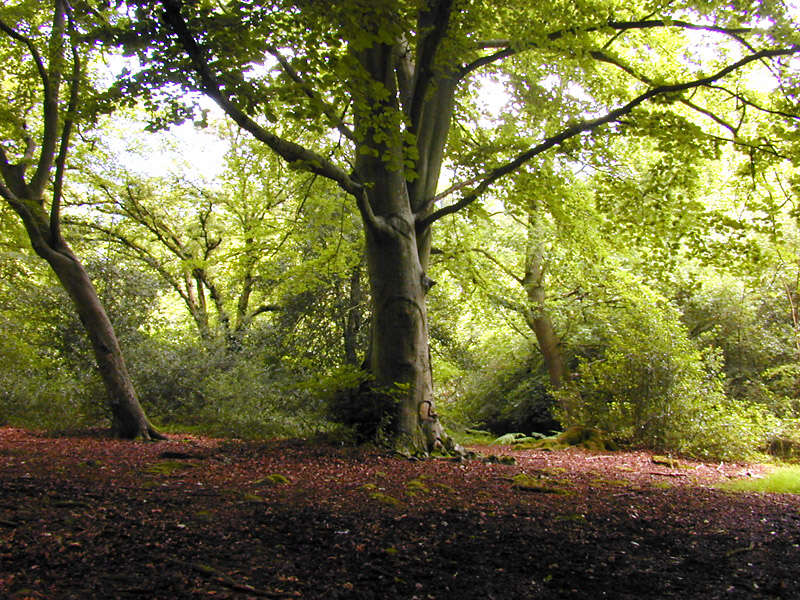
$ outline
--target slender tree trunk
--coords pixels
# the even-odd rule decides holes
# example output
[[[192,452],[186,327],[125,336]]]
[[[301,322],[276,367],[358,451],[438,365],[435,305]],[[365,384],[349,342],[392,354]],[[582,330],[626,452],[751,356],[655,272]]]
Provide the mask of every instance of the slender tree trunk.
[[[150,423],[138,400],[113,327],[94,287],[84,267],[60,235],[53,241],[43,211],[19,200],[11,205],[23,220],[35,252],[49,264],[71,299],[92,345],[98,368],[106,389],[112,417],[112,431],[117,436],[126,439],[165,439]]]
[[[210,326],[206,303],[198,301],[202,294],[202,290],[196,291],[195,282],[188,272],[184,272],[183,277],[185,291],[180,288],[176,281],[172,283],[173,287],[182,297],[186,306],[196,325],[201,339],[205,344],[210,344],[213,338]]]
[[[349,286],[349,303],[346,314],[344,318],[343,329],[344,360],[346,364],[357,366],[359,365],[358,353],[359,337],[363,323],[363,316],[361,306],[363,299],[363,295],[361,281],[361,263],[353,267],[350,277]]]
[[[150,424],[138,400],[113,328],[98,295],[83,266],[71,252],[62,250],[47,259],[55,274],[72,299],[86,332],[91,342],[99,370],[108,394],[112,417],[112,429],[115,435],[124,439],[145,438],[164,438]]]
[[[544,283],[545,271],[544,252],[535,221],[535,215],[531,214],[529,218],[528,233],[528,242],[526,252],[526,271],[521,283],[526,291],[528,302],[528,309],[525,315],[526,322],[536,337],[548,374],[551,386],[555,391],[562,386],[565,371],[560,342],[545,303],[545,292]]]
[[[797,298],[798,280],[800,280],[800,273],[795,280],[793,289],[788,282],[784,281],[784,291],[790,307],[795,341],[795,348],[798,356],[800,356],[800,311],[798,308]]]

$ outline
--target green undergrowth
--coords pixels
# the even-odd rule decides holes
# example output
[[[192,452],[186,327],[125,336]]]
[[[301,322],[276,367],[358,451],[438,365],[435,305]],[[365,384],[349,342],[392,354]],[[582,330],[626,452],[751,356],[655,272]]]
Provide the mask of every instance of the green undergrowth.
[[[595,428],[580,426],[572,426],[565,431],[549,437],[526,436],[520,433],[507,434],[496,439],[492,443],[496,445],[512,445],[517,449],[531,449],[551,451],[557,451],[575,447],[597,452],[618,450],[618,446],[607,436],[602,432]]]
[[[720,485],[721,489],[729,491],[742,492],[779,493],[800,494],[800,466],[784,466],[776,468],[764,477],[741,479],[729,481]]]
[[[482,430],[455,426],[448,423],[446,427],[447,433],[459,444],[466,447],[471,446],[482,446],[491,445],[494,441],[496,436],[490,432]]]

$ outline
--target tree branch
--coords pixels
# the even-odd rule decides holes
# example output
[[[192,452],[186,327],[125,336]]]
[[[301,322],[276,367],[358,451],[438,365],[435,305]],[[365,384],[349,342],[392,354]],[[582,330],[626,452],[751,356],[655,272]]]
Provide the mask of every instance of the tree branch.
[[[435,76],[434,71],[434,64],[437,52],[446,34],[448,28],[454,0],[434,0],[429,3],[429,9],[419,12],[418,23],[418,29],[420,37],[417,50],[412,97],[409,112],[411,132],[416,132],[419,126],[422,112],[428,90]]]
[[[50,236],[54,243],[58,243],[61,238],[60,222],[61,218],[60,213],[64,174],[70,142],[70,137],[79,100],[81,69],[81,61],[74,43],[74,22],[71,10],[67,5],[65,9],[71,36],[71,49],[73,64],[67,110],[64,120],[56,163],[56,168],[50,216]]]
[[[636,71],[631,67],[620,60],[601,51],[593,51],[589,54],[597,60],[615,66],[632,77],[648,85],[653,85],[653,81],[648,77]],[[730,131],[736,137],[739,128],[729,124],[723,119],[709,110],[703,108],[684,98],[680,98],[678,101],[688,107],[710,118]]]
[[[9,162],[2,144],[0,144],[0,174],[8,187],[9,192],[13,191],[15,196],[26,196],[26,187],[23,175],[24,163],[20,165],[13,165]]]
[[[0,194],[8,203],[13,205],[18,202],[18,199],[14,193],[6,186],[4,182],[0,180]]]
[[[718,90],[726,93],[744,104],[764,113],[800,121],[800,114],[795,114],[777,110],[765,108],[751,100],[740,94],[730,90],[724,86],[710,85],[709,88]]]
[[[364,222],[367,225],[377,232],[386,233],[392,233],[392,228],[384,218],[375,214],[370,203],[367,190],[363,187],[356,197],[357,206]]]
[[[277,312],[283,310],[282,306],[270,304],[266,304],[255,309],[247,315],[237,327],[236,332],[247,329],[255,318],[260,315],[269,312]]]
[[[58,107],[57,98],[58,90],[54,86],[40,53],[30,39],[16,31],[0,18],[0,30],[13,39],[23,44],[31,55],[42,84],[43,94],[43,113],[44,127],[42,147],[37,168],[31,182],[31,191],[30,195],[39,198],[43,193],[49,174],[55,152],[56,136],[56,127],[58,119]],[[51,36],[56,35],[63,25],[62,1],[56,0],[55,5]],[[20,174],[24,174],[25,164],[20,164]]]
[[[49,72],[42,81],[43,85],[43,129],[39,160],[35,171],[31,179],[30,185],[33,193],[36,197],[42,196],[50,178],[50,172],[55,158],[58,135],[59,113],[59,90],[62,77],[62,68],[63,52],[62,48],[65,26],[65,0],[56,0],[51,34],[51,48],[49,60]],[[60,36],[60,40],[55,37]]]
[[[782,153],[771,144],[767,143],[760,144],[752,143],[735,138],[729,138],[706,133],[706,137],[720,142],[729,143],[737,147],[745,148],[752,153],[752,151],[756,151],[776,157],[783,160],[788,160],[792,159],[789,155]]]
[[[349,193],[357,197],[362,187],[346,173],[323,156],[296,143],[283,139],[259,125],[223,93],[217,77],[212,73],[205,58],[203,49],[199,46],[190,32],[181,13],[182,0],[161,0],[164,10],[164,20],[176,35],[182,47],[189,57],[193,68],[200,79],[202,91],[213,100],[236,123],[266,145],[286,161],[332,180]]]
[[[122,234],[110,228],[95,222],[91,222],[66,218],[68,224],[98,232],[104,236],[107,240],[131,251],[136,258],[156,271],[162,278],[167,283],[187,302],[187,296],[176,278],[165,268],[161,261],[146,248]]]
[[[125,204],[119,204],[110,190],[103,184],[97,184],[111,200],[112,206],[119,206],[121,211],[153,234],[159,242],[181,260],[187,260],[192,258],[191,253],[187,251],[184,244],[175,232],[171,230],[168,225],[162,222],[146,207],[141,204],[135,193],[131,184],[126,185],[126,192],[129,202]]]
[[[613,110],[601,117],[580,122],[567,128],[557,135],[549,137],[536,146],[520,154],[509,162],[489,172],[475,189],[453,204],[440,208],[426,217],[417,219],[417,231],[423,231],[438,219],[458,211],[466,207],[488,190],[492,183],[516,170],[539,154],[563,143],[569,139],[585,132],[593,131],[601,126],[612,122],[629,113],[639,105],[660,95],[675,93],[702,86],[707,86],[749,63],[766,58],[781,56],[790,56],[800,52],[800,47],[794,46],[787,49],[764,50],[743,58],[712,75],[683,83],[655,87],[640,95],[621,107]]]
[[[653,19],[647,19],[638,21],[609,21],[603,24],[582,29],[576,28],[571,28],[550,33],[546,37],[548,41],[555,41],[569,35],[597,32],[607,28],[620,32],[634,30],[667,27],[675,27],[692,30],[700,30],[723,34],[731,37],[743,45],[753,54],[757,51],[741,35],[751,31],[747,28],[727,28],[710,25],[701,25],[679,20]],[[458,74],[460,80],[479,68],[516,54],[522,51],[537,48],[537,43],[531,43],[523,48],[513,48],[510,40],[491,40],[478,43],[478,48],[486,49],[491,48],[502,48],[489,55],[481,57],[462,67]]]
[[[721,126],[729,130],[734,137],[737,136],[741,123],[736,126],[732,125],[711,111],[696,104],[685,98],[681,98],[679,102],[695,111],[708,117]]]
[[[297,72],[280,52],[275,47],[267,47],[268,52],[274,56],[287,76],[298,85],[305,95],[314,102],[318,103],[323,112],[340,133],[352,141],[356,141],[356,134],[349,128],[332,107],[321,98],[308,83],[303,80]]]
[[[507,266],[501,262],[490,253],[484,249],[476,247],[471,249],[474,252],[481,254],[488,260],[496,265],[502,271],[521,285],[523,284],[523,278],[521,278],[517,275]]]

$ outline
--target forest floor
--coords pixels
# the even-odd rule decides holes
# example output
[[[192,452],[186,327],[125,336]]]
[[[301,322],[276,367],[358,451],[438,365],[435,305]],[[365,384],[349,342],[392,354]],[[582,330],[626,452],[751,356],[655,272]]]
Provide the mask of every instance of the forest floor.
[[[497,447],[476,449],[484,454],[514,456],[515,464],[443,460],[411,461],[386,455],[377,450],[288,441],[249,443],[180,435],[158,443],[114,441],[91,431],[57,438],[13,428],[0,428],[0,598],[96,599],[269,598],[491,599],[800,598],[800,496],[724,492],[714,487],[726,479],[759,475],[758,466],[696,463],[656,464],[647,452],[590,453],[576,449],[553,453]]]

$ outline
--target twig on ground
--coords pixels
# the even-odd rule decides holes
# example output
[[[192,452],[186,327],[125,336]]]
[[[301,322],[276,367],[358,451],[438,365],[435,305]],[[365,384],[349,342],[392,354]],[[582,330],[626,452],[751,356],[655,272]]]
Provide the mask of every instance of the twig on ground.
[[[219,584],[234,590],[248,593],[257,596],[271,598],[290,598],[301,597],[300,592],[278,591],[264,590],[237,581],[214,568],[202,563],[184,561],[177,559],[169,558],[168,561],[177,565],[189,568],[195,571]]]

